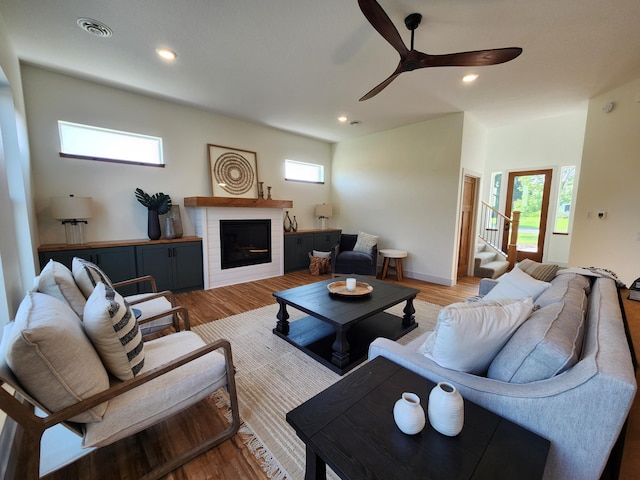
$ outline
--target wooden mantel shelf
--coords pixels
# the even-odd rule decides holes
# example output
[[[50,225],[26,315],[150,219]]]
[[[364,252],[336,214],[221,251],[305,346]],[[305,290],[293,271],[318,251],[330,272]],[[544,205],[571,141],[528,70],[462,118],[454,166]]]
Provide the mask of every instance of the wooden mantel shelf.
[[[254,199],[248,198],[207,197],[184,197],[184,207],[234,207],[257,208],[293,208],[293,200]]]

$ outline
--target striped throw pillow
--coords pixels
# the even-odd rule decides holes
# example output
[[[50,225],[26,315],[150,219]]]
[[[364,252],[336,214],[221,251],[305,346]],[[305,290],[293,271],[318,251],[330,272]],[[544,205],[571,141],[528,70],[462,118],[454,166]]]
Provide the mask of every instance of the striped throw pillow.
[[[88,299],[96,285],[101,282],[110,287],[113,285],[107,275],[95,264],[87,260],[75,256],[72,261],[72,268],[73,278],[85,297]]]
[[[535,279],[545,282],[550,282],[555,276],[559,266],[555,264],[541,263],[528,259],[524,259],[516,266]]]
[[[110,373],[121,380],[126,380],[132,378],[140,372],[144,365],[144,347],[138,323],[128,303],[109,285],[99,282],[88,299],[84,310],[83,325],[86,333],[100,356],[105,367]]]

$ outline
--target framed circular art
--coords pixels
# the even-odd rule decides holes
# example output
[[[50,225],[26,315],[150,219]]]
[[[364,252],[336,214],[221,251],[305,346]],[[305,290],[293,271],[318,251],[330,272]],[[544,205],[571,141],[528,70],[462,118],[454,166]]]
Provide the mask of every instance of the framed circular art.
[[[230,147],[208,144],[212,196],[217,197],[248,198],[258,199],[257,178],[257,156],[256,152],[249,151]]]

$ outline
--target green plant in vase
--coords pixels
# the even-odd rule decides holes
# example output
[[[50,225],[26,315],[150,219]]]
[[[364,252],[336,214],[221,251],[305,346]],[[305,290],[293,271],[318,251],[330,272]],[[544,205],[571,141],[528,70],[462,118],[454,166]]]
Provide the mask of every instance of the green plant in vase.
[[[172,205],[172,202],[170,196],[161,192],[150,195],[139,188],[136,188],[135,195],[138,201],[148,209],[148,237],[152,240],[156,240],[160,238],[161,234],[159,216],[160,215],[168,213]]]

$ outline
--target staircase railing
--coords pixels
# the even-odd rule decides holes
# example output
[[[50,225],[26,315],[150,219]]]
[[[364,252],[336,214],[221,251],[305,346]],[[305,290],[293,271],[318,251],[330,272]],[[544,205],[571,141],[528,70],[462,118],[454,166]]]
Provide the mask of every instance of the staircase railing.
[[[496,250],[504,254],[509,264],[510,270],[515,265],[517,252],[517,244],[518,230],[520,218],[520,211],[513,211],[511,219],[490,205],[481,200],[480,225],[478,234],[480,238]],[[504,244],[504,232],[509,232],[507,244]]]

